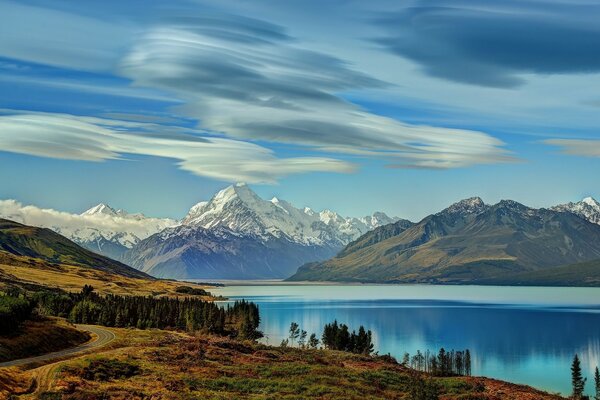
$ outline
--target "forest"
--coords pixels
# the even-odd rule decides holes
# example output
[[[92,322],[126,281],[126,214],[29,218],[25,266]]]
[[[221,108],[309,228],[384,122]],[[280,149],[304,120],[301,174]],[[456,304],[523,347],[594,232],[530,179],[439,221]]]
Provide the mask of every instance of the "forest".
[[[260,319],[258,306],[250,302],[238,301],[220,308],[216,303],[188,297],[182,299],[162,297],[126,296],[108,295],[104,296],[97,294],[91,286],[85,285],[80,293],[69,293],[53,291],[41,291],[28,294],[13,294],[0,297],[0,328],[6,333],[15,332],[21,323],[30,317],[33,310],[42,315],[63,317],[74,323],[102,325],[112,327],[134,327],[140,329],[156,328],[161,329],[174,329],[192,332],[198,331],[246,339],[257,339],[263,335],[258,330]]]

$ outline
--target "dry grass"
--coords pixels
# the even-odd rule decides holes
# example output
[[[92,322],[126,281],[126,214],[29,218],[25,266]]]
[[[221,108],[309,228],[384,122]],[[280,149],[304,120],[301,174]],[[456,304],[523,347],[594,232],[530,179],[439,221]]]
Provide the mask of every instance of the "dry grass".
[[[45,318],[35,321],[26,321],[20,329],[15,335],[7,336],[0,336],[0,362],[23,358],[52,352],[76,346],[89,340],[90,335],[75,328],[74,326],[62,319],[56,318]]]
[[[70,292],[79,292],[85,284],[92,285],[97,293],[104,294],[170,296],[185,296],[176,292],[176,288],[183,285],[195,288],[207,289],[206,286],[167,280],[150,280],[123,276],[89,268],[71,265],[51,263],[38,259],[0,252],[0,286],[2,281],[16,284],[37,285],[60,289]]]
[[[116,346],[122,346],[64,362],[55,367],[51,382],[44,386],[48,396],[65,399],[260,399],[407,399],[410,382],[410,371],[400,365],[385,359],[324,350],[312,350],[286,349],[210,336],[191,337],[187,335],[160,331],[121,330],[121,338]],[[526,387],[482,378],[434,378],[442,391],[441,400],[473,399],[525,399],[556,400],[561,398]],[[128,370],[127,365],[136,371],[131,377],[121,377],[119,371]],[[13,384],[13,389],[21,390],[29,384],[25,380],[21,386]]]

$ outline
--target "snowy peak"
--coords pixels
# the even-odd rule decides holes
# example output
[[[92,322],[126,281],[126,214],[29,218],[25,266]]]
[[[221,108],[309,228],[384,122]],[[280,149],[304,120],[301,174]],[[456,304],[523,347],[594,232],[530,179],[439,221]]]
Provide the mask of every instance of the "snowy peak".
[[[81,216],[104,215],[114,216],[118,216],[118,212],[114,209],[108,205],[103,203],[101,203],[87,210],[80,214]],[[118,210],[122,212],[123,214],[123,210]]]
[[[552,208],[552,210],[564,212],[569,212],[574,214],[592,223],[600,224],[600,203],[592,197],[587,197],[582,200],[575,203],[571,202],[564,204],[558,205]]]
[[[440,214],[478,214],[486,210],[488,207],[483,201],[480,197],[473,197],[464,199],[453,204],[439,213]]]
[[[172,219],[154,218],[149,218],[140,213],[130,214],[123,210],[116,210],[103,202],[79,214],[72,214],[49,209],[42,209],[32,205],[24,205],[13,200],[0,200],[0,216],[28,225],[48,228],[93,251],[99,252],[114,258],[114,253],[105,253],[103,248],[110,244],[122,248],[131,248],[141,240],[170,226],[174,226],[178,223]]]
[[[182,225],[200,227],[206,229],[224,228],[241,235],[257,237],[266,240],[273,238],[283,238],[293,242],[308,244],[342,246],[369,230],[381,224],[390,223],[396,221],[382,213],[360,219],[354,218],[346,218],[331,210],[324,210],[320,212],[315,212],[309,208],[297,208],[290,203],[277,197],[267,200],[262,199],[245,184],[236,184],[223,189],[216,194],[207,202],[201,202],[192,207],[187,215],[182,221]]]
[[[598,210],[600,210],[600,203],[592,197],[586,197],[580,202],[594,208]]]

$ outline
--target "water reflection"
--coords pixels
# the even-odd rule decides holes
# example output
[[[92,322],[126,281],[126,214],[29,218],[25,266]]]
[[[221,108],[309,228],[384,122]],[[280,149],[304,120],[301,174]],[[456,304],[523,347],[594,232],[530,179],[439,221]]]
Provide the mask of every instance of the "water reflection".
[[[600,346],[600,307],[589,302],[579,301],[586,297],[576,294],[572,298],[579,299],[576,305],[566,299],[557,302],[539,301],[540,291],[531,299],[520,304],[512,304],[508,301],[498,304],[481,301],[434,300],[401,298],[397,299],[369,300],[354,287],[346,287],[346,299],[338,293],[333,300],[323,300],[323,296],[315,296],[310,287],[292,289],[287,297],[278,289],[267,287],[260,289],[239,288],[244,298],[257,302],[260,307],[262,320],[261,329],[266,333],[269,344],[278,344],[286,335],[291,321],[298,322],[304,330],[320,335],[323,325],[335,319],[356,328],[361,324],[373,331],[376,348],[380,353],[389,353],[401,359],[403,352],[413,353],[417,350],[435,350],[441,347],[448,349],[470,349],[473,356],[473,373],[528,384],[554,392],[568,393],[570,389],[569,363],[575,353],[579,354],[588,376],[588,388],[591,394],[592,369],[599,364]],[[231,296],[236,294],[235,288],[229,287],[224,294]],[[497,300],[498,293],[490,295]]]

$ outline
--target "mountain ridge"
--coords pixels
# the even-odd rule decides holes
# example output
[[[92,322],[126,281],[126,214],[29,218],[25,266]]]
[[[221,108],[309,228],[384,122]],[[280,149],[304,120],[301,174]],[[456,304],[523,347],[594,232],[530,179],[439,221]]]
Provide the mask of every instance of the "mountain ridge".
[[[322,280],[372,282],[475,283],[480,280],[588,261],[600,258],[600,226],[570,212],[531,208],[511,200],[503,200],[493,205],[486,205],[478,197],[460,201],[437,213],[428,216],[412,226],[397,229],[389,235],[372,240],[375,230],[362,236],[356,242],[364,242],[364,247],[351,244],[330,260],[319,263],[312,263],[302,266],[290,280]]]
[[[286,278],[305,262],[325,259],[334,255],[347,243],[376,226],[397,221],[381,212],[362,218],[343,217],[329,209],[317,213],[309,208],[297,208],[287,201],[275,197],[270,200],[263,200],[245,184],[239,183],[219,191],[208,201],[202,201],[191,207],[190,211],[182,220],[180,225],[166,229],[143,240],[124,254],[123,260],[133,266],[158,277],[211,279],[257,279]]]

